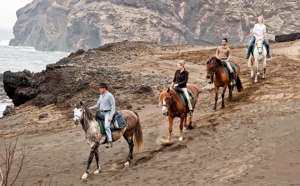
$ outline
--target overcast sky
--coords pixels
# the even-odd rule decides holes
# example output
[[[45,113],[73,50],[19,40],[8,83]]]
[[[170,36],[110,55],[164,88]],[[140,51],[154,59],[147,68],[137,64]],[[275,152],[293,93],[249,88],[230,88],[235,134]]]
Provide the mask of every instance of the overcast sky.
[[[3,28],[12,29],[17,19],[16,15],[16,11],[21,8],[23,7],[27,4],[33,1],[34,0],[1,0],[0,11],[0,28]]]

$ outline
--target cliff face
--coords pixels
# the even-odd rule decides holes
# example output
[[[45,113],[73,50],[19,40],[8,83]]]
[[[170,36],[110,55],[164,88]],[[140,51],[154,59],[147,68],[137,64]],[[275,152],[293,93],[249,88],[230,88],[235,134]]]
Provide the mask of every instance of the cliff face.
[[[220,43],[221,38],[227,37],[231,44],[246,44],[251,36],[250,31],[256,22],[258,16],[263,15],[266,21],[267,29],[271,39],[276,35],[298,32],[300,27],[300,5],[297,0],[281,1],[266,0],[262,2],[260,1],[247,1],[239,0],[233,1],[207,0],[181,0],[179,1],[167,0],[76,0],[34,0],[32,3],[21,9],[17,13],[18,20],[14,27],[15,39],[11,40],[10,45],[25,45],[32,46],[39,50],[49,50],[72,51],[79,49],[85,49],[94,48],[108,43],[126,40],[138,40],[154,42],[162,44],[198,44],[203,45],[216,44]]]

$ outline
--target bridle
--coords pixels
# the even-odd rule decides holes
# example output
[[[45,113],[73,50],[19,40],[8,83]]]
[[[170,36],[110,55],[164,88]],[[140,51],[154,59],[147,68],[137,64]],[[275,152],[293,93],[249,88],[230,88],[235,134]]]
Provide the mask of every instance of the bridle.
[[[167,104],[162,104],[162,107],[166,106],[164,107],[170,107],[170,106],[174,101],[174,99],[173,99],[175,95],[174,93],[172,96],[169,94],[168,95],[170,96],[170,100],[172,100]]]
[[[262,52],[263,50],[263,44],[260,45],[262,46],[258,46],[257,44],[258,42],[256,40],[255,44],[258,51],[260,48]],[[262,39],[257,40],[260,41]]]
[[[83,120],[83,115],[85,114],[85,110],[83,109],[82,108],[82,113],[81,117],[78,115],[74,115],[74,117],[77,117],[80,122]]]
[[[220,67],[217,67],[216,64],[214,64],[213,69],[213,71],[210,76],[211,78],[215,73],[216,75],[217,71],[220,71],[218,70],[223,67],[218,66]],[[211,63],[210,60],[209,62]]]

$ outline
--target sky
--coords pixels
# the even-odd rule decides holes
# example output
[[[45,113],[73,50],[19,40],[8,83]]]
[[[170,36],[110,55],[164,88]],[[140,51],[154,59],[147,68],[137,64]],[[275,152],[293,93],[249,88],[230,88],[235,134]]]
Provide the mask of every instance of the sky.
[[[11,29],[11,31],[14,25],[17,20],[16,13],[17,10],[23,7],[27,4],[32,2],[34,0],[0,0],[1,1],[0,12],[0,28]]]

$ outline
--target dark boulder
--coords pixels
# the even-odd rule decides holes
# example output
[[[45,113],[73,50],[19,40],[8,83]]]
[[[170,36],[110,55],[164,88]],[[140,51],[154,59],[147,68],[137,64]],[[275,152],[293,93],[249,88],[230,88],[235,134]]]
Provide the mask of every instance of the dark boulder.
[[[36,77],[35,79],[35,74],[28,71],[29,70],[23,70],[25,71],[15,73],[10,71],[8,71],[4,72],[3,76],[4,90],[9,98],[12,99],[13,102],[15,106],[18,106],[33,98],[38,94],[38,90],[36,89],[35,88],[37,84]]]
[[[275,41],[278,42],[283,42],[294,41],[300,39],[300,33],[290,33],[292,34],[280,35],[276,35],[275,37]]]

